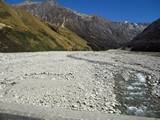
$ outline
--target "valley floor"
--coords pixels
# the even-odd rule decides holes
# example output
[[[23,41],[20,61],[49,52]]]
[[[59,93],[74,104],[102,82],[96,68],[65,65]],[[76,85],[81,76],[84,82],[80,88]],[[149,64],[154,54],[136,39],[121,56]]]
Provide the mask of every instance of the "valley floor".
[[[103,52],[48,52],[26,53],[0,53],[0,101],[5,102],[23,104],[28,104],[38,106],[57,107],[75,110],[94,111],[98,111],[108,113],[118,113],[136,115],[142,116],[155,117],[160,117],[160,86],[159,88],[160,80],[160,53],[137,53],[118,50],[110,50]]]

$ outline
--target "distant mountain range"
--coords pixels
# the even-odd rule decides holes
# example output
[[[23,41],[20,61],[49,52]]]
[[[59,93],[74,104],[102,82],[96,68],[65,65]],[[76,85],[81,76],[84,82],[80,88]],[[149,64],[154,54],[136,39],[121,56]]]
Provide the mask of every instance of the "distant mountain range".
[[[87,44],[94,50],[105,50],[113,48],[118,48],[122,46],[134,38],[137,34],[141,32],[146,28],[148,24],[140,24],[125,22],[113,22],[105,19],[101,17],[88,15],[79,13],[75,11],[64,7],[59,5],[55,0],[47,0],[47,1],[39,3],[21,4],[15,7],[20,7],[26,10],[32,14],[32,15],[40,17],[43,21],[47,21],[48,22],[53,26],[57,27],[64,26],[74,32],[87,41]]]
[[[18,52],[39,51],[62,50],[105,50],[117,48],[125,48],[133,50],[150,51],[159,51],[160,41],[159,43],[160,31],[160,24],[159,19],[148,27],[148,24],[144,23],[131,23],[127,21],[121,22],[114,22],[95,15],[89,15],[83,14],[62,6],[58,4],[56,0],[47,0],[44,2],[26,2],[10,6],[6,4],[0,0],[0,52]]]
[[[135,37],[132,41],[127,44],[125,48],[127,48],[133,51],[147,51],[160,52],[160,19],[157,20],[150,25],[141,33]]]

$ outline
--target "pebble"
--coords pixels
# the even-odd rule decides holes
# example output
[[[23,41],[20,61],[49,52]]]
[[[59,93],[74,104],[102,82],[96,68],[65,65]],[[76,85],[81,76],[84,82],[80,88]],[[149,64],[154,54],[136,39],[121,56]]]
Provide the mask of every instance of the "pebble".
[[[0,90],[3,89],[3,88],[0,84]]]
[[[16,84],[16,82],[12,82],[10,83],[12,86]]]
[[[57,79],[53,77],[51,80],[55,80]]]
[[[113,114],[114,112],[113,111],[109,111],[109,113]]]
[[[77,104],[73,104],[72,103],[71,108],[74,109],[78,108],[78,105]]]

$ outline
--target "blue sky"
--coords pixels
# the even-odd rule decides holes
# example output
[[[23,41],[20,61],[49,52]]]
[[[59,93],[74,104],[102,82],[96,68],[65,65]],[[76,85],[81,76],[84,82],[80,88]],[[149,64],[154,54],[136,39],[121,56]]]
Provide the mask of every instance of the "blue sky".
[[[117,21],[124,21],[126,20],[132,22],[151,22],[158,18],[160,18],[160,0],[59,0],[59,2],[60,4],[80,12],[88,14],[94,14],[105,17],[107,19]],[[14,1],[14,3],[22,1],[23,0],[6,0],[11,3],[13,3]]]

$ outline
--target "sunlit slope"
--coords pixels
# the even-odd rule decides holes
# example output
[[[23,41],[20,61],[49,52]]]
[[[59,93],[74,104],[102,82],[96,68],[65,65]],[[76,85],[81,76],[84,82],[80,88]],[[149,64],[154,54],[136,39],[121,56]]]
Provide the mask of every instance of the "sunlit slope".
[[[0,1],[0,52],[16,52],[35,51],[39,51],[60,50],[90,50],[90,47],[88,47],[86,42],[76,34],[65,28],[59,28],[58,32],[53,30],[53,27],[51,30],[51,27],[39,20],[37,17],[33,16],[21,9],[16,9],[9,6]]]

